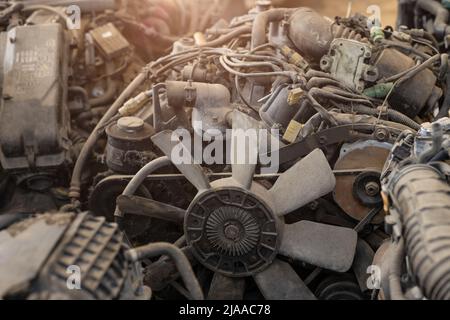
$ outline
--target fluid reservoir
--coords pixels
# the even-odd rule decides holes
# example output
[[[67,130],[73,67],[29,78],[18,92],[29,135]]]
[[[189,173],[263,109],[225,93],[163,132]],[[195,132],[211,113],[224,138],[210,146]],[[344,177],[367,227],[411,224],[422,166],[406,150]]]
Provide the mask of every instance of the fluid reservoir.
[[[153,127],[137,117],[123,117],[106,129],[108,140],[106,150],[106,163],[109,169],[115,172],[123,174],[134,174],[153,158],[151,136],[155,134]]]

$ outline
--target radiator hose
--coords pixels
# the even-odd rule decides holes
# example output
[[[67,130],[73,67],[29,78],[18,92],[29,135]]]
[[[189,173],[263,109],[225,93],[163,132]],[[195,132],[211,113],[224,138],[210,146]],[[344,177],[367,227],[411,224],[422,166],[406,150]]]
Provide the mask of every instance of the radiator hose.
[[[403,228],[403,236],[405,240],[406,252],[409,258],[412,270],[420,287],[427,298],[434,300],[450,300],[450,187],[444,176],[436,169],[429,165],[418,164],[407,167],[398,173],[390,185],[390,196],[394,207],[399,212]]]

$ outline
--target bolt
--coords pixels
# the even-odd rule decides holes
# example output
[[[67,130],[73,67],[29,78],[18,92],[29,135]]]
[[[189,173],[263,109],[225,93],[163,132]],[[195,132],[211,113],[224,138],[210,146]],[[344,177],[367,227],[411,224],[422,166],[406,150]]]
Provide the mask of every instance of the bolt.
[[[308,205],[311,210],[316,211],[319,207],[319,203],[316,201],[314,201],[308,204]]]
[[[388,133],[384,129],[380,129],[376,131],[375,136],[377,140],[381,141],[385,141],[388,137]]]
[[[240,231],[238,226],[234,225],[229,225],[225,227],[224,233],[226,238],[230,240],[235,241],[239,238],[239,235]]]
[[[365,185],[365,190],[366,194],[372,197],[373,197],[379,194],[380,192],[380,187],[378,183],[376,182],[370,182]]]

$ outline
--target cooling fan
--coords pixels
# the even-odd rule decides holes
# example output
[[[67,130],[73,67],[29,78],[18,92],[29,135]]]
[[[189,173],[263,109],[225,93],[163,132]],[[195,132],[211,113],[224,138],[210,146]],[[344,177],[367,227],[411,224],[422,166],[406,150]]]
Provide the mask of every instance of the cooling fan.
[[[346,272],[352,267],[357,241],[357,233],[351,229],[322,224],[306,220],[291,224],[285,224],[284,216],[333,191],[336,183],[335,177],[323,152],[317,149],[282,174],[271,188],[267,189],[253,180],[256,168],[254,164],[232,164],[232,177],[210,182],[200,165],[196,164],[179,164],[172,158],[172,151],[181,141],[173,139],[174,131],[162,131],[151,139],[197,189],[198,193],[187,210],[185,210],[152,200],[133,197],[131,201],[137,201],[146,208],[146,215],[153,215],[158,218],[165,217],[170,221],[176,221],[183,224],[187,245],[196,259],[205,267],[213,271],[214,275],[208,295],[209,299],[241,299],[244,292],[244,277],[253,277],[265,299],[277,300],[290,299],[314,299],[315,297],[290,265],[277,257],[282,256],[337,272]],[[259,122],[235,110],[233,116],[233,130],[261,129]],[[234,153],[245,152],[247,160],[258,148],[258,141],[249,138],[244,146],[233,139],[232,146]],[[136,204],[128,205],[136,209]]]

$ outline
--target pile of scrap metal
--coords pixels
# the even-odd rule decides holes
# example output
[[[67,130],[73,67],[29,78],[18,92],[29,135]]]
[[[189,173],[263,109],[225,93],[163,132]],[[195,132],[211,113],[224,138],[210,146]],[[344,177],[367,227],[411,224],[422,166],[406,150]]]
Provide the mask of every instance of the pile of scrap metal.
[[[129,14],[143,6],[126,0],[122,10],[82,15],[86,24],[79,32],[80,43],[57,22],[54,7],[38,7],[30,17],[29,6],[4,7],[10,13],[1,36],[2,103],[0,109],[0,159],[2,167],[0,185],[0,258],[9,262],[0,267],[0,296],[5,298],[134,299],[357,299],[413,297],[448,298],[444,211],[426,205],[445,201],[447,147],[442,120],[440,129],[431,124],[447,105],[448,58],[430,34],[404,28],[396,30],[359,14],[331,20],[308,8],[272,8],[270,1],[259,1],[249,12],[227,21],[208,13],[214,23],[195,18],[194,9],[174,11],[188,14],[185,18],[171,19],[169,6],[137,15]],[[426,182],[407,190],[413,170],[420,170]],[[382,266],[381,287],[372,282],[374,265]],[[235,138],[251,130],[258,133],[240,145]],[[419,250],[429,245],[439,251],[436,256]],[[424,219],[427,209],[439,212],[428,222]],[[30,22],[50,13],[52,22]],[[170,53],[154,59],[173,40]],[[133,79],[130,62],[141,69]],[[432,223],[443,230],[422,231]],[[231,161],[239,153],[244,155],[245,162]],[[48,213],[23,220],[24,214]],[[150,8],[161,1],[148,1]],[[190,35],[179,38],[184,29]],[[255,153],[259,162],[250,162]],[[405,253],[411,263],[405,266]]]

